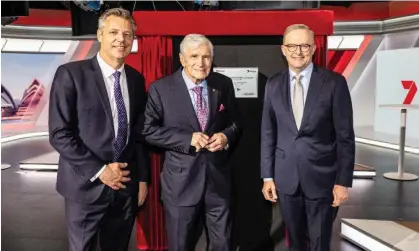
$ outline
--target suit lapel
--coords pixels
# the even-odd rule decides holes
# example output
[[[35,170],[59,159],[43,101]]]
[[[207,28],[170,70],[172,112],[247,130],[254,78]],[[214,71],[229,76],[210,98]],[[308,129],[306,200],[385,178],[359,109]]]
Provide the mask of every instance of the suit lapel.
[[[311,76],[305,104],[304,105],[304,109],[303,116],[300,128],[300,132],[301,132],[308,120],[311,112],[314,105],[317,100],[321,90],[324,83],[323,72],[319,71],[319,70],[315,65],[314,67]]]
[[[196,116],[195,110],[192,103],[186,84],[182,78],[181,69],[174,74],[174,78],[175,82],[171,83],[171,87],[173,92],[176,97],[176,103],[178,107],[179,105],[179,110],[184,112],[194,130],[197,132],[201,131],[198,120]]]
[[[127,80],[127,84],[129,100],[130,113],[129,116],[129,128],[131,128],[133,124],[135,117],[135,112],[134,107],[135,109],[134,100],[139,97],[135,97],[135,91],[134,93],[135,86],[135,82],[132,78],[132,76],[131,72],[129,68],[125,66],[125,72]]]
[[[112,117],[112,113],[108,95],[103,77],[102,73],[100,68],[96,56],[91,59],[94,77],[95,78],[93,78],[96,85],[96,88],[99,94],[99,97],[104,108],[108,122],[111,124],[113,131],[115,131],[114,125]]]
[[[210,78],[208,78],[207,83],[208,96],[209,106],[209,115],[208,120],[206,126],[206,132],[208,132],[210,127],[217,112],[217,108],[219,99],[220,92],[215,87],[214,89],[214,84],[212,79]]]
[[[282,99],[284,108],[285,108],[286,112],[290,119],[289,121],[291,121],[291,125],[290,126],[294,129],[292,130],[297,131],[297,127],[295,121],[292,109],[291,99],[290,92],[290,88],[289,71],[286,71],[282,76],[282,85],[280,86],[281,94]]]

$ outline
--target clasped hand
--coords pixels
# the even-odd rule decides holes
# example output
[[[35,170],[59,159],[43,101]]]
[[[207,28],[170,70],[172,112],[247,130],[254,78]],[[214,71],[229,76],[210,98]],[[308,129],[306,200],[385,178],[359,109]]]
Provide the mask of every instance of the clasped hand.
[[[99,177],[100,180],[105,184],[115,190],[118,190],[122,188],[126,188],[126,187],[123,183],[123,182],[127,182],[131,180],[128,176],[130,172],[128,171],[123,171],[122,169],[127,167],[129,165],[126,163],[121,163],[113,162],[115,163],[108,164],[104,170]]]
[[[203,133],[199,132],[197,132],[192,134],[191,146],[195,147],[197,152],[204,148],[208,149],[208,151],[213,152],[215,152],[224,149],[228,141],[226,136],[222,133],[218,133],[214,134],[211,138],[207,135]]]

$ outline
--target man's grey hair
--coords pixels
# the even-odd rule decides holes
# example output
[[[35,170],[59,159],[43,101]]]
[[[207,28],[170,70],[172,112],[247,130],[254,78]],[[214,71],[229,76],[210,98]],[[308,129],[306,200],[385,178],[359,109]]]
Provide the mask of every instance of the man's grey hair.
[[[285,40],[286,35],[292,31],[300,29],[305,30],[307,30],[312,37],[313,38],[313,42],[315,41],[315,37],[314,33],[310,28],[310,27],[304,24],[293,24],[289,26],[288,26],[285,31],[283,36],[284,40],[283,38],[284,42]]]
[[[110,16],[115,16],[123,18],[130,21],[132,28],[132,30],[134,36],[137,28],[137,27],[136,23],[131,14],[129,11],[122,8],[113,8],[105,11],[99,18],[98,25],[98,29],[103,29],[107,18]]]
[[[210,40],[203,35],[199,34],[188,34],[182,41],[180,45],[180,53],[184,55],[187,49],[195,49],[204,44],[208,45],[210,49],[211,53],[211,57],[213,57],[214,53],[213,52],[213,46]]]

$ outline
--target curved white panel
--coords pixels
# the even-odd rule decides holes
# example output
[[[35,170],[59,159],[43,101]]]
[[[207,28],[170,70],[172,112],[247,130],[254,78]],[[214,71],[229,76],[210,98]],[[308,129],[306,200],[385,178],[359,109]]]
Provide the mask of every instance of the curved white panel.
[[[39,51],[39,52],[50,53],[66,53],[70,46],[72,41],[70,40],[43,40],[43,42],[44,42]]]
[[[399,150],[399,145],[375,140],[368,139],[357,137],[355,137],[355,142],[362,143],[369,145],[381,147],[395,150]],[[405,152],[417,154],[419,154],[419,150],[418,148],[408,147],[406,145],[405,150]]]
[[[7,42],[3,48],[2,51],[7,52],[38,52],[43,43],[43,41],[34,39],[29,40],[25,39],[13,39],[9,38],[8,40],[7,38]]]
[[[47,40],[29,39],[31,38],[25,39],[1,38],[1,47],[3,52],[22,52],[55,53],[66,53],[70,46],[73,40]],[[135,38],[132,48],[131,53],[138,53],[138,42]]]
[[[43,136],[47,136],[50,134],[47,132],[35,132],[33,133],[28,133],[16,135],[10,136],[1,137],[1,143],[4,143],[18,140],[32,138]]]
[[[327,43],[328,49],[337,49],[341,43],[343,39],[343,37],[341,36],[328,36],[328,40]]]
[[[1,48],[2,50],[7,41],[7,39],[3,38],[1,38]]]
[[[343,36],[343,39],[341,43],[338,48],[342,50],[349,49],[358,49],[363,41],[364,39],[364,35],[354,35],[352,36]]]
[[[137,53],[138,51],[138,42],[136,38],[133,43],[133,44],[132,48],[131,53]]]

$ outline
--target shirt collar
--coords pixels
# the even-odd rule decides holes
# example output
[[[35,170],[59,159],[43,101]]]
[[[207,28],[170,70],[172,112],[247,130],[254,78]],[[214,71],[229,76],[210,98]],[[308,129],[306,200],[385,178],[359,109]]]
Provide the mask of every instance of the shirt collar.
[[[116,71],[113,67],[106,63],[102,57],[97,52],[97,59],[102,72],[106,78],[108,78],[112,76],[115,72]],[[124,63],[117,71],[121,72],[122,74],[124,71]]]
[[[197,86],[201,86],[205,89],[207,85],[207,84],[206,80],[204,80],[199,84],[197,85],[194,83],[192,81],[186,74],[183,68],[182,72],[182,76],[185,82],[188,89],[189,90],[191,90]]]
[[[303,77],[303,79],[308,77],[308,75],[312,72],[313,68],[313,63],[310,63],[299,75]],[[296,73],[289,68],[289,72],[291,79],[298,74],[296,74]]]

